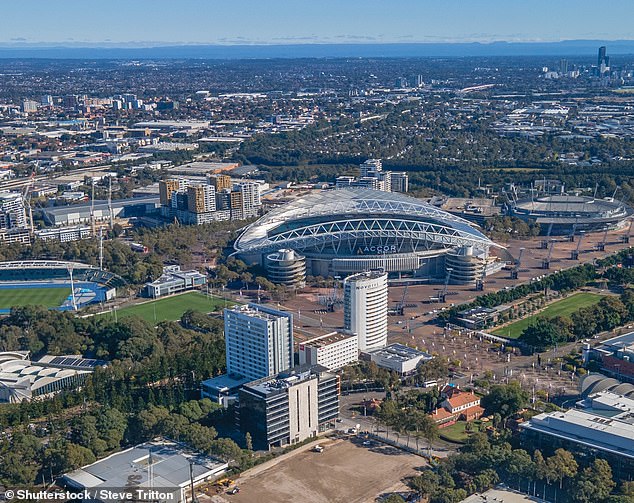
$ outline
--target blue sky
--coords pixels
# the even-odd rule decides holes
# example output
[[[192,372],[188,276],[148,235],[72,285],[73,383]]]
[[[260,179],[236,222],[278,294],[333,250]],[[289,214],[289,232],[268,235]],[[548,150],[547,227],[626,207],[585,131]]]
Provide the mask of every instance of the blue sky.
[[[158,43],[183,44],[258,44],[372,42],[425,42],[554,41],[576,39],[633,39],[634,0],[361,0],[43,0],[4,0],[1,6],[2,29],[0,33],[0,44],[34,43],[154,45]]]

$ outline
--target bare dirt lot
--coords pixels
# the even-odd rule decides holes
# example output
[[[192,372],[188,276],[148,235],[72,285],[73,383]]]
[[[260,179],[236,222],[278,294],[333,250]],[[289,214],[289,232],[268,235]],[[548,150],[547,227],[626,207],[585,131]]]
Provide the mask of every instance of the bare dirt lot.
[[[374,502],[379,495],[397,491],[403,491],[407,489],[402,481],[403,477],[417,474],[415,468],[425,465],[425,459],[379,443],[371,447],[362,446],[361,441],[337,440],[326,440],[320,444],[326,447],[323,453],[305,451],[294,453],[280,461],[274,460],[247,472],[236,482],[240,488],[240,494],[224,497],[229,501],[239,502],[282,503],[286,502],[319,503],[333,503]]]

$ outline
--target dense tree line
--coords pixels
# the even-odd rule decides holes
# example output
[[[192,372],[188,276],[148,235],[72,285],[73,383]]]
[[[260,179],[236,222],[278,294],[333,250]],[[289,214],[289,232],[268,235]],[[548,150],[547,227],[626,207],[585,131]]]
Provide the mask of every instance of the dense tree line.
[[[0,483],[31,485],[87,463],[111,451],[160,435],[187,442],[196,448],[237,464],[242,458],[241,449],[231,440],[218,437],[213,425],[227,420],[209,401],[186,401],[198,395],[198,381],[218,374],[224,370],[224,344],[221,321],[207,317],[204,321],[192,312],[185,313],[180,323],[164,322],[155,327],[138,318],[126,318],[118,322],[100,318],[76,318],[69,314],[35,307],[15,308],[0,324],[0,338],[3,348],[30,350],[35,356],[45,353],[75,353],[109,360],[108,366],[96,369],[79,390],[63,392],[49,399],[5,405],[0,410],[0,427],[7,433],[0,443]],[[48,442],[42,442],[38,436],[45,436]],[[20,458],[23,463],[13,463]]]
[[[577,290],[597,277],[596,268],[591,264],[586,264],[559,271],[537,281],[532,281],[512,288],[486,294],[479,296],[470,303],[451,308],[439,314],[439,319],[448,320],[453,318],[461,311],[477,307],[485,307],[490,308],[515,301],[526,297],[529,295],[549,289],[565,292]]]
[[[440,460],[435,467],[409,479],[409,485],[412,489],[431,503],[457,503],[473,492],[484,492],[499,482],[503,482],[530,495],[534,493],[541,497],[564,502],[593,503],[631,503],[634,499],[634,488],[631,482],[621,482],[616,494],[611,494],[617,486],[609,464],[601,458],[587,460],[585,467],[580,467],[581,461],[565,449],[558,449],[547,458],[538,449],[531,454],[525,450],[512,447],[507,431],[495,433],[473,433],[459,453]]]
[[[634,320],[634,290],[627,289],[619,297],[611,296],[604,297],[597,304],[580,309],[569,316],[559,316],[549,319],[537,317],[535,322],[525,329],[520,338],[523,343],[538,351],[543,351],[556,345],[576,340],[589,338],[600,332],[614,329]]]

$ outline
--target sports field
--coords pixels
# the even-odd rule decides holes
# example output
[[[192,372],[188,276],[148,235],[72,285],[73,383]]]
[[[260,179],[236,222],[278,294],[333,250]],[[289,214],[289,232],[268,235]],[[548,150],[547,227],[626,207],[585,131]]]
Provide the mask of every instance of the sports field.
[[[182,294],[143,303],[128,307],[117,309],[116,314],[118,319],[128,316],[136,315],[152,323],[168,320],[172,321],[180,319],[187,310],[191,310],[206,313],[220,309],[224,307],[226,301],[227,306],[235,304],[235,302],[216,297],[208,297],[202,293],[193,291]],[[105,316],[112,316],[114,319],[114,313],[108,312],[103,314]]]
[[[549,305],[543,310],[535,314],[495,330],[491,333],[512,339],[520,337],[523,331],[537,318],[541,318],[550,319],[559,316],[567,316],[581,309],[598,303],[604,296],[597,294],[584,292],[575,294],[561,300],[555,302]]]
[[[29,305],[38,305],[50,308],[59,307],[71,293],[70,287],[60,286],[61,287],[43,288],[4,288],[0,289],[0,310],[8,310],[14,307]]]

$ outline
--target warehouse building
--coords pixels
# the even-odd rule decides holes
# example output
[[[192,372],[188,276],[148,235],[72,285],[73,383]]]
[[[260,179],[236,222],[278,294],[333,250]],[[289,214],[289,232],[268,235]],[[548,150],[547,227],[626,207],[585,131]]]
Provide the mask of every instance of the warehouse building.
[[[110,495],[112,491],[132,493],[131,501],[153,501],[159,503],[178,503],[192,500],[191,485],[195,488],[221,475],[228,469],[228,463],[192,450],[185,445],[168,440],[158,439],[118,452],[96,462],[66,474],[62,477],[61,482],[67,488],[78,492],[87,491],[93,496],[92,501],[109,502],[119,500]]]

